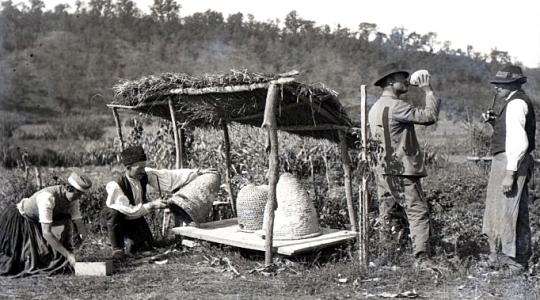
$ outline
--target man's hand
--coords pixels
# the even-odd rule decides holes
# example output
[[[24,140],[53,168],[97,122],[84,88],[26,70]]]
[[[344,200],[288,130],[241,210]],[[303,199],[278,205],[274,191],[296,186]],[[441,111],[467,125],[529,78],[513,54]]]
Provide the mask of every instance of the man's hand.
[[[160,199],[155,200],[151,202],[151,207],[155,209],[159,209],[166,208],[167,206],[167,201],[163,199],[160,198]]]
[[[495,120],[496,119],[494,111],[493,112],[492,108],[481,114],[484,123],[485,122],[490,122]]]
[[[426,88],[431,87],[430,84],[430,77],[431,77],[428,71],[426,70],[418,70],[411,75],[410,80],[411,85],[414,85],[419,87],[420,88]]]
[[[206,169],[201,169],[199,170],[199,174],[209,174],[207,173],[217,174],[218,172],[219,171],[215,168],[210,168]]]
[[[502,181],[502,189],[503,193],[508,194],[512,193],[513,188],[514,184],[515,176],[515,171],[506,170],[505,176]]]

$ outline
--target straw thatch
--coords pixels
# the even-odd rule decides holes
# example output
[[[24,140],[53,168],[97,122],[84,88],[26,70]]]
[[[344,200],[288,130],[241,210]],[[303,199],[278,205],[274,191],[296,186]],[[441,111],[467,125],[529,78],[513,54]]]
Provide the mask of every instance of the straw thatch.
[[[134,81],[123,81],[113,87],[115,99],[111,106],[123,108],[171,119],[167,100],[172,99],[176,120],[195,126],[217,126],[224,122],[236,122],[256,126],[261,126],[269,82],[285,77],[290,74],[279,75],[252,73],[245,71],[231,71],[230,73],[198,76],[170,73],[148,76]],[[351,122],[338,99],[336,92],[321,84],[304,84],[293,80],[281,85],[280,98],[277,119],[278,129],[318,138],[338,139],[335,129],[345,129],[351,127]]]

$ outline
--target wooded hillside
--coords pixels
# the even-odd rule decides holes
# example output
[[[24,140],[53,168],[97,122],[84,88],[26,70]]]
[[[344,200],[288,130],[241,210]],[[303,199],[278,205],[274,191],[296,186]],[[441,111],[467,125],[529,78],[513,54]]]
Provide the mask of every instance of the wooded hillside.
[[[182,72],[196,74],[211,72],[226,72],[232,69],[246,69],[257,72],[278,73],[296,69],[302,73],[300,80],[308,82],[323,82],[340,93],[340,98],[345,105],[353,105],[359,97],[359,84],[371,84],[380,65],[395,60],[406,60],[411,70],[425,68],[433,72],[434,87],[444,99],[444,109],[449,115],[464,116],[489,106],[492,94],[487,79],[499,66],[510,62],[510,54],[495,49],[489,54],[477,53],[472,46],[465,49],[453,49],[450,42],[438,42],[436,32],[419,33],[396,27],[390,34],[379,32],[376,24],[360,23],[357,28],[352,29],[316,24],[312,21],[303,19],[294,10],[279,20],[262,22],[240,13],[224,16],[221,12],[208,11],[187,16],[182,16],[181,1],[169,0],[155,0],[150,14],[143,14],[131,0],[91,0],[87,3],[79,1],[69,11],[67,5],[59,5],[51,11],[45,11],[42,0],[31,0],[29,6],[8,0],[3,2],[0,14],[0,109],[23,112],[36,112],[43,116],[56,116],[62,113],[92,110],[96,113],[106,112],[105,104],[113,97],[111,87],[121,79],[135,79],[145,75],[167,72]],[[529,79],[528,90],[536,100],[540,98],[540,70],[526,70]],[[371,102],[380,92],[371,85],[368,90]]]

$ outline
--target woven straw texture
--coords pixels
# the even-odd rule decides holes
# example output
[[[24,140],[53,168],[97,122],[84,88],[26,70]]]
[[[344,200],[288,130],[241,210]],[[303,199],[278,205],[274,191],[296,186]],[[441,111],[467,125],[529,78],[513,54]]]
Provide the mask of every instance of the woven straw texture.
[[[200,175],[178,191],[178,192],[173,195],[172,202],[185,210],[185,211],[195,222],[200,223],[206,222],[218,193],[220,185],[220,174],[208,173],[206,174]]]
[[[276,188],[276,196],[278,206],[275,213],[273,236],[274,240],[295,240],[317,236],[321,234],[321,230],[318,222],[318,218],[312,201],[309,199],[307,191],[302,185],[300,181],[290,173],[285,173],[281,175]]]
[[[240,190],[237,196],[237,205],[238,225],[240,231],[251,232],[262,229],[264,213],[265,206],[268,198],[268,185],[255,186],[251,183]]]
[[[115,100],[113,104],[130,106],[135,111],[171,120],[170,112],[167,108],[169,98],[171,99],[177,119],[195,126],[220,128],[223,122],[233,119],[238,123],[258,127],[262,124],[268,90],[271,81],[290,76],[285,74],[266,74],[250,72],[246,70],[233,70],[229,73],[207,74],[198,76],[182,73],[165,73],[147,76],[131,81],[123,80],[113,87]],[[316,127],[320,124],[330,124],[347,127],[351,127],[352,123],[338,97],[338,93],[321,83],[313,84],[306,84],[295,81],[280,85],[279,112],[276,116],[278,125],[286,127],[298,125]],[[339,143],[339,136],[335,130],[291,130],[289,132],[303,136],[328,139]],[[241,118],[254,115],[261,115],[254,118]],[[350,143],[354,141],[351,134]]]

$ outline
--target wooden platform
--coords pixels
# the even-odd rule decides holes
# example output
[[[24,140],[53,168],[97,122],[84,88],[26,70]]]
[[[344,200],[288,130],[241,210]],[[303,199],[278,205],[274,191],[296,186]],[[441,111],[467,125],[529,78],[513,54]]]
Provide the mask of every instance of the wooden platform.
[[[238,230],[237,218],[201,224],[199,228],[193,227],[178,227],[171,229],[175,234],[187,237],[248,249],[264,251],[265,240],[253,233],[242,232]],[[345,242],[357,238],[357,233],[352,231],[323,228],[323,234],[316,237],[297,240],[289,240],[283,241],[275,240],[273,244],[274,247],[273,252],[285,255],[293,255],[318,249]]]

